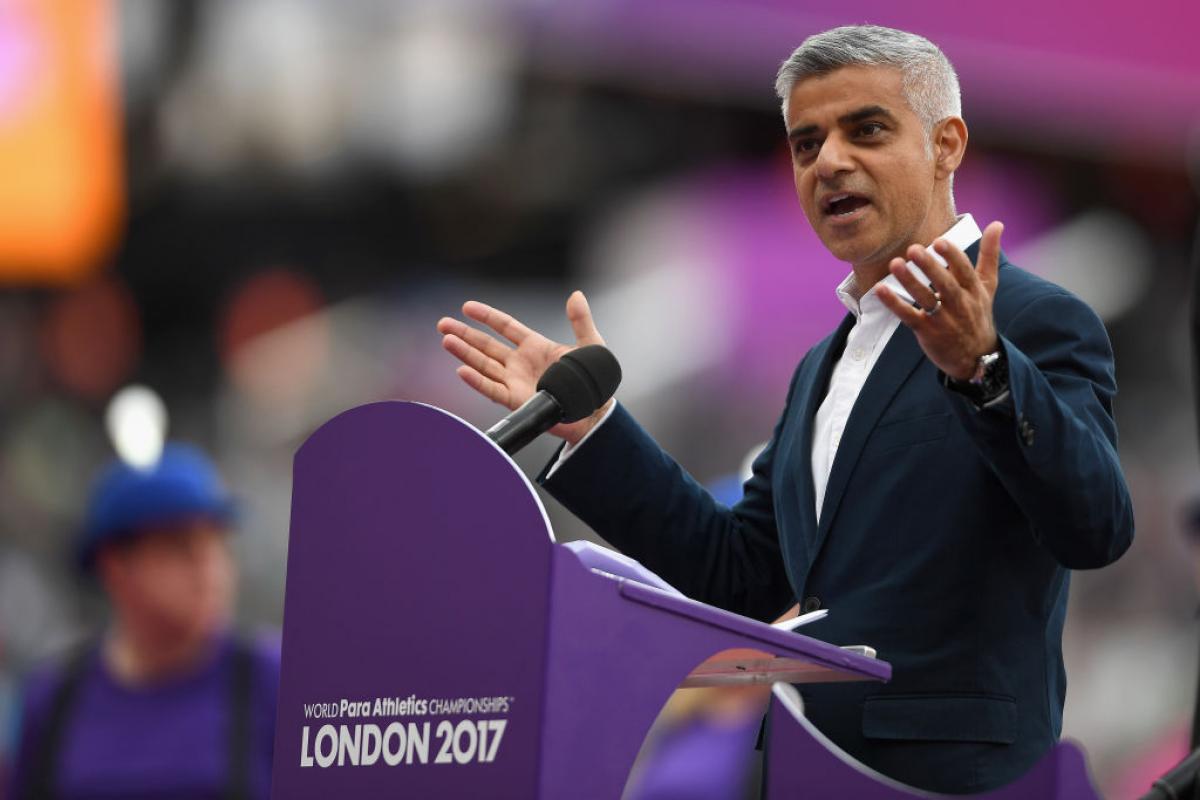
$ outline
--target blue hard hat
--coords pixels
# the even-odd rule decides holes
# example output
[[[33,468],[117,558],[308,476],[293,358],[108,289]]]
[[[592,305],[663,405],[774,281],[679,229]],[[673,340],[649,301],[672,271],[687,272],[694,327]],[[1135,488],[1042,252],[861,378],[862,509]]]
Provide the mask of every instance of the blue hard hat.
[[[104,544],[132,537],[152,527],[195,517],[208,517],[226,524],[233,522],[236,514],[235,500],[224,484],[215,466],[203,452],[194,446],[174,442],[166,444],[159,461],[149,468],[138,468],[118,459],[108,465],[93,486],[78,555],[84,570],[91,570],[97,550]]]

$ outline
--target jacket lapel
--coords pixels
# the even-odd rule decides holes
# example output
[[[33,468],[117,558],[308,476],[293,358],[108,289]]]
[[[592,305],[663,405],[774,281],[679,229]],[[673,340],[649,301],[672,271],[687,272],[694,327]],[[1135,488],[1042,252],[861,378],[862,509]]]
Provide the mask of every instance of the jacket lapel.
[[[916,338],[906,326],[900,325],[895,331],[869,376],[853,407],[836,454],[827,486],[820,519],[818,523],[813,562],[820,552],[845,493],[847,485],[871,431],[900,388],[924,357]],[[811,453],[811,423],[808,427]],[[808,511],[814,512],[811,503]],[[812,494],[810,479],[810,499]]]
[[[833,365],[840,357],[855,319],[849,313],[831,338],[827,340],[820,358],[817,374],[807,385],[801,402],[802,446],[799,455],[801,466],[796,472],[800,484],[797,488],[800,500],[805,542],[812,542],[812,558],[808,560],[809,568],[815,563],[838,511],[850,478],[872,430],[900,388],[925,357],[913,333],[903,323],[896,329],[863,387],[853,407],[836,454],[827,486],[820,520],[815,520],[815,500],[811,467],[811,456],[816,411],[825,397]],[[978,261],[979,241],[964,251],[973,265]],[[808,579],[798,575],[800,587]],[[1001,251],[1000,262],[1005,263],[1005,255]]]
[[[799,501],[803,536],[799,538],[807,544],[813,541],[816,535],[817,527],[812,469],[812,453],[815,415],[826,394],[833,366],[844,350],[848,335],[855,322],[854,315],[847,313],[834,333],[823,342],[814,353],[815,373],[804,383],[799,399],[800,446],[795,455],[798,468],[794,470],[797,494]]]

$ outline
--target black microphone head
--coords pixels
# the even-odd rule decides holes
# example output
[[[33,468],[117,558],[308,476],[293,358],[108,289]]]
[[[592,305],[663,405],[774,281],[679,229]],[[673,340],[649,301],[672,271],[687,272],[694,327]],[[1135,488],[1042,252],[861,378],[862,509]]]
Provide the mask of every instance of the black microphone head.
[[[559,404],[563,410],[562,422],[569,423],[584,419],[602,406],[615,392],[621,380],[621,368],[614,355],[602,345],[587,345],[568,352],[544,372],[537,386],[538,391],[547,391]]]

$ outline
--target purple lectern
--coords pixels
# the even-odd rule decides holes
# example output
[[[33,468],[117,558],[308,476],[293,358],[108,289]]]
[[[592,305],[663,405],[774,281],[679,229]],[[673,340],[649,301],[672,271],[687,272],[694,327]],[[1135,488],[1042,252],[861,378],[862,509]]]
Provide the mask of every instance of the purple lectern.
[[[509,457],[473,427],[435,407],[388,401],[359,407],[332,419],[309,438],[296,454],[283,635],[283,663],[275,741],[272,798],[618,798],[645,735],[669,694],[683,682],[887,680],[892,670],[885,662],[692,601],[667,590],[586,566],[575,552],[554,543],[546,515],[533,488]],[[774,735],[787,743],[789,770],[803,776],[828,766],[807,729],[795,726]],[[754,659],[704,661],[734,647],[759,651]],[[790,784],[768,784],[774,798],[794,796]]]

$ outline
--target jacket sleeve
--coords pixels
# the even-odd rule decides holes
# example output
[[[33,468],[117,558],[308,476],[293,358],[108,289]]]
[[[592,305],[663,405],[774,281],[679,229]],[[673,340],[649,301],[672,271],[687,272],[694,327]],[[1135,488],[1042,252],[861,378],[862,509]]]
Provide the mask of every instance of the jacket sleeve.
[[[1010,399],[996,408],[977,410],[972,403],[948,389],[955,413],[967,429],[978,450],[1032,526],[1035,536],[1061,565],[1074,569],[1098,568],[1115,561],[1131,545],[1134,529],[1132,503],[1116,452],[1117,434],[1112,412],[1116,388],[1112,348],[1102,323],[1084,302],[1060,290],[1033,300],[1004,326],[999,335],[1008,361]]]
[[[606,423],[547,479],[544,471],[537,481],[568,509],[611,544],[649,567],[689,597],[763,621],[776,618],[795,600],[783,564],[776,523],[771,482],[772,467],[783,419],[777,424],[770,442],[754,462],[752,476],[745,482],[743,499],[731,508],[719,503],[648,435],[619,403]]]

